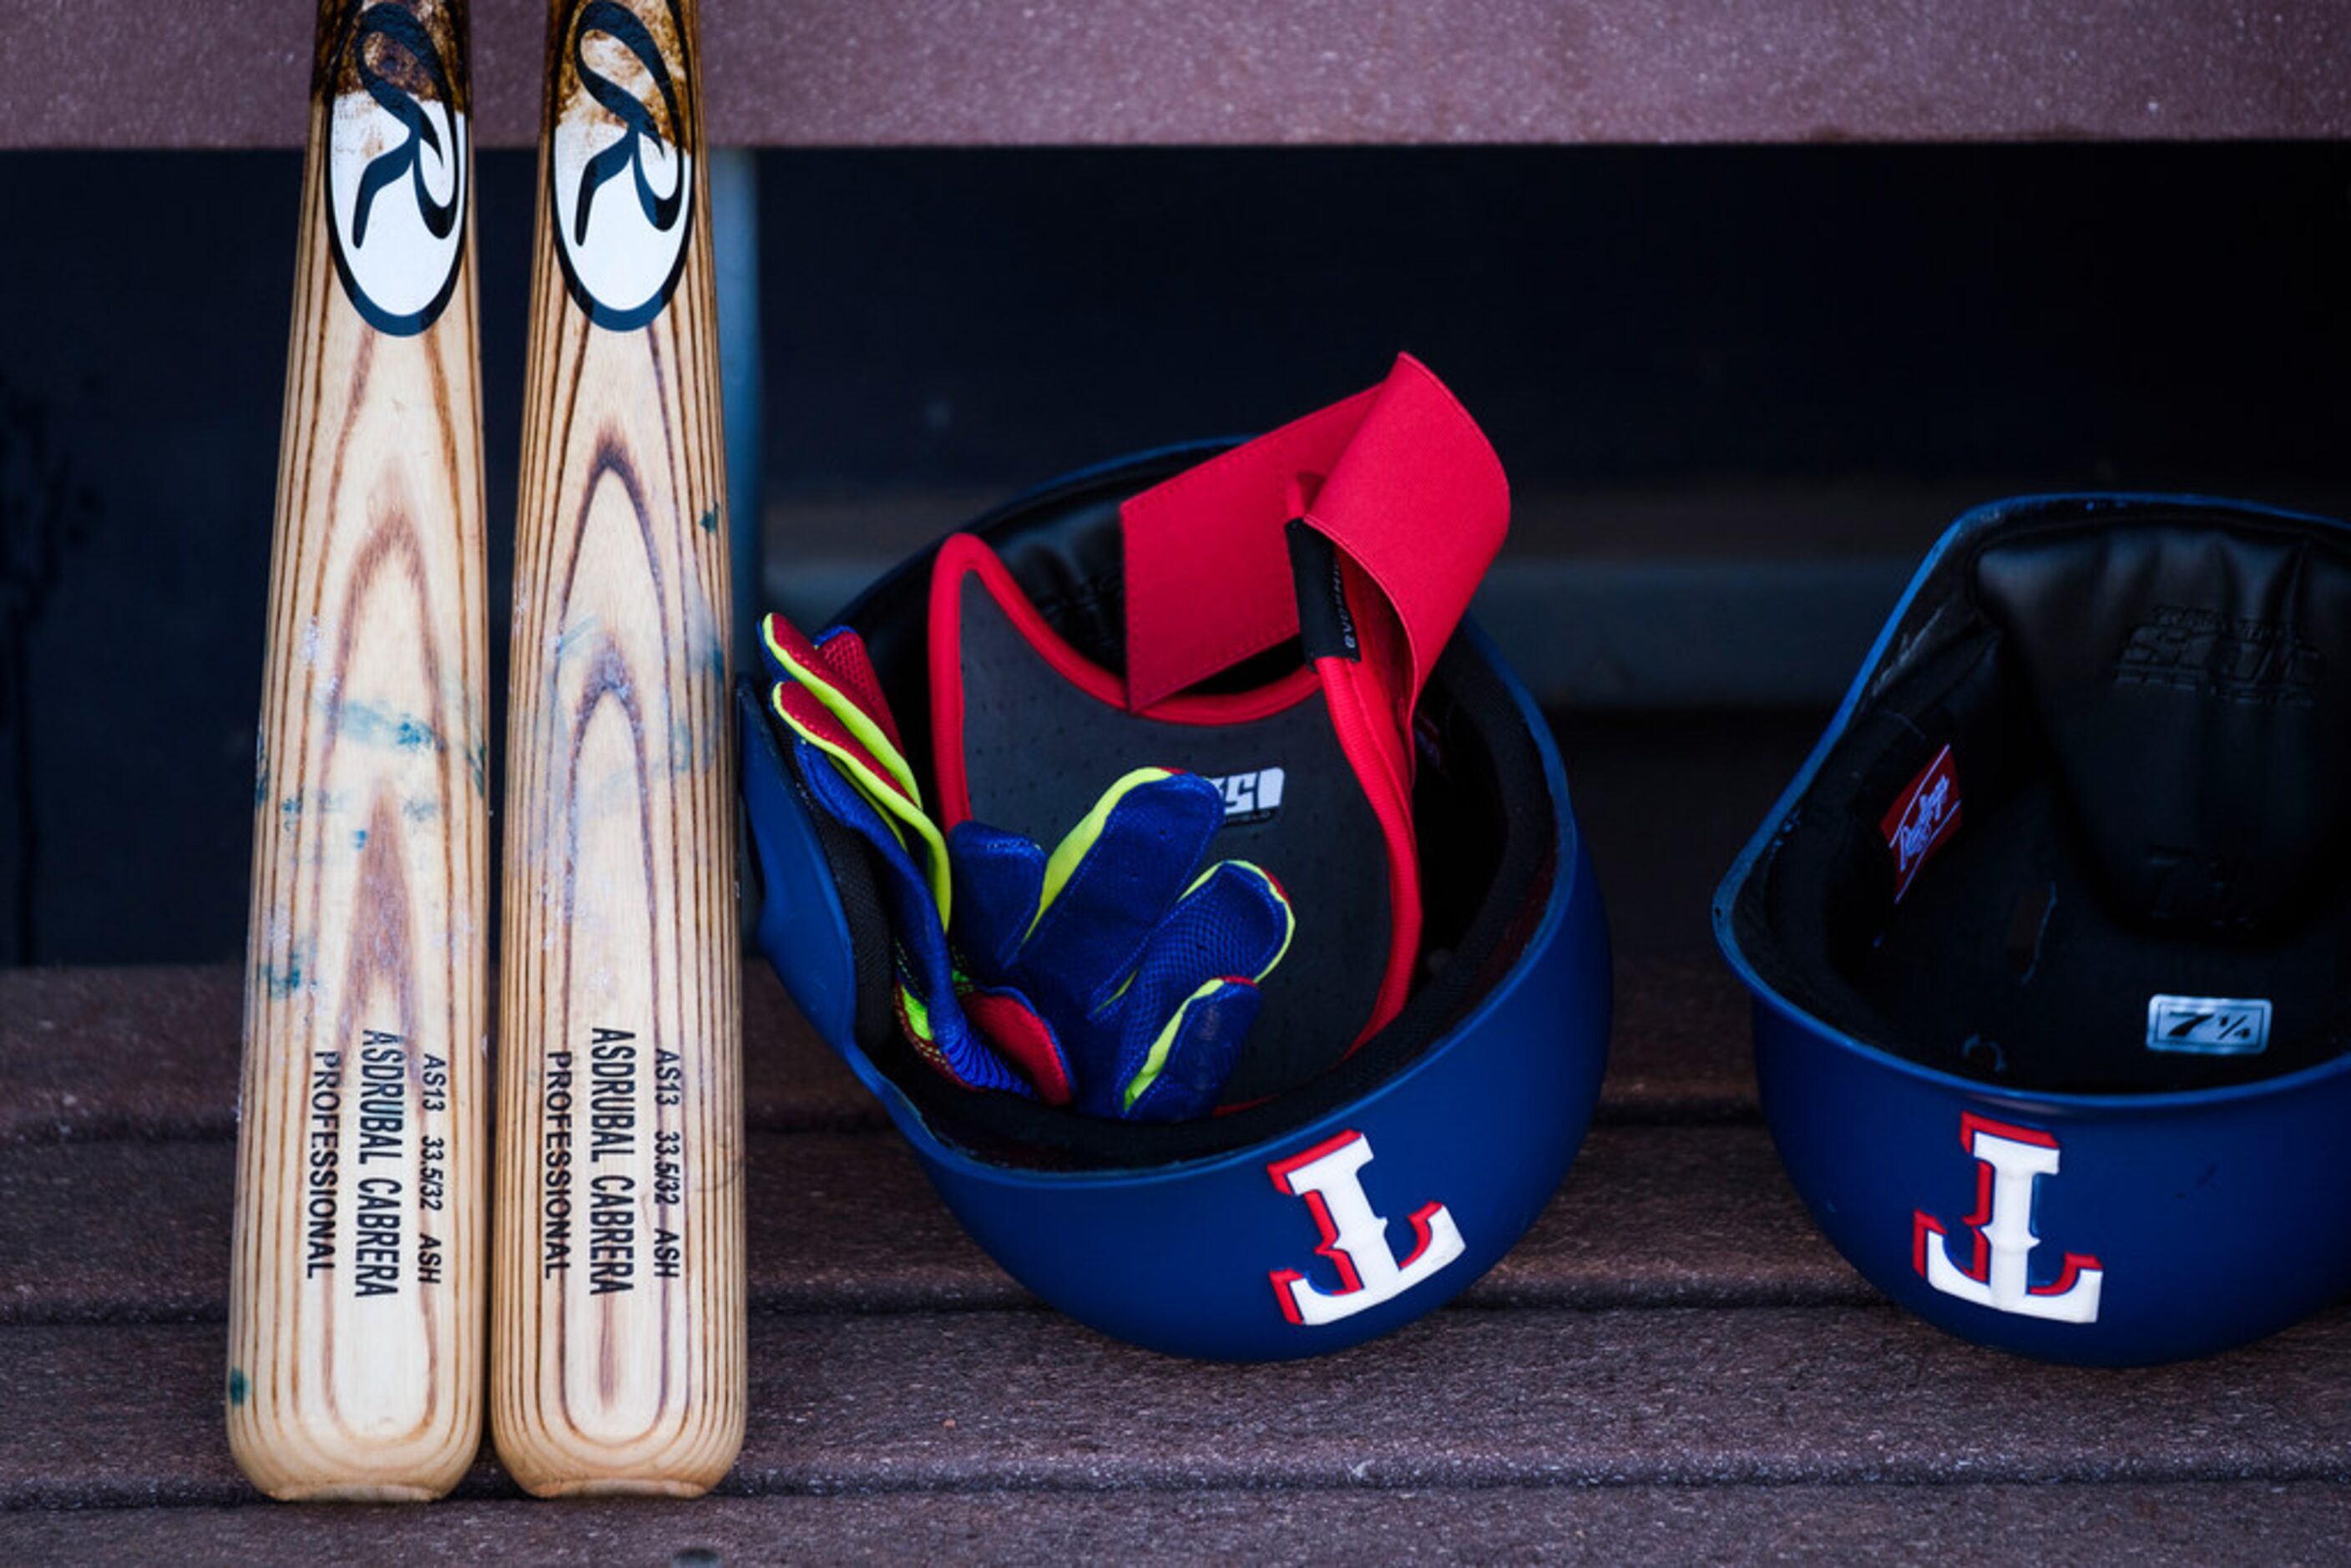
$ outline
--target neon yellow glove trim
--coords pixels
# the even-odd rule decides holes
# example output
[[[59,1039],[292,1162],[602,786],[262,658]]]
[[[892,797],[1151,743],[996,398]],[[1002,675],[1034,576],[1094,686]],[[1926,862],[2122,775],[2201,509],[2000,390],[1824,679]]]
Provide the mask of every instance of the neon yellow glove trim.
[[[1174,769],[1146,766],[1128,772],[1105,790],[1093,806],[1060,841],[1049,856],[1037,909],[1022,939],[1033,935],[1038,925],[1100,836],[1113,810],[1125,795],[1139,787],[1173,776]]]
[[[1217,977],[1203,984],[1175,1010],[1158,1033],[1143,1066],[1122,1092],[1122,1111],[1131,1113],[1136,1103],[1156,1081],[1165,1067],[1179,1028],[1190,1008],[1226,983],[1226,977]]]
[[[1181,1003],[1157,1034],[1142,1067],[1122,1092],[1122,1110],[1129,1113],[1163,1071],[1187,1009],[1223,985],[1229,977],[1219,977],[1206,981]],[[1250,979],[1259,983],[1280,963],[1295,934],[1295,911],[1278,883],[1253,862],[1236,860],[1210,865],[1186,890],[1186,896],[1197,890],[1221,865],[1235,865],[1262,880],[1284,915],[1284,929],[1280,947]],[[1123,995],[1134,977],[1132,971],[1121,983],[1113,1000]]]
[[[933,1039],[926,1005],[912,989],[902,984],[895,988],[897,1002],[910,1029],[922,1043],[930,1043]]]
[[[866,758],[810,730],[795,719],[780,700],[783,688],[779,682],[771,694],[771,708],[799,735],[830,757],[869,803],[876,809],[904,847],[909,829],[920,842],[925,878],[937,905],[943,926],[951,915],[952,876],[946,846],[938,828],[914,802],[873,772]]]
[[[796,662],[776,641],[762,620],[762,639],[772,656],[824,706],[884,767],[918,810],[922,807],[922,795],[914,772],[883,729],[856,703],[821,674]]]
[[[1261,881],[1284,915],[1284,928],[1280,945],[1266,964],[1249,979],[1260,983],[1282,961],[1295,935],[1296,916],[1294,908],[1280,883],[1255,862],[1236,859],[1217,862],[1209,866],[1186,888],[1185,897],[1196,892],[1221,867],[1230,865],[1252,874]]]

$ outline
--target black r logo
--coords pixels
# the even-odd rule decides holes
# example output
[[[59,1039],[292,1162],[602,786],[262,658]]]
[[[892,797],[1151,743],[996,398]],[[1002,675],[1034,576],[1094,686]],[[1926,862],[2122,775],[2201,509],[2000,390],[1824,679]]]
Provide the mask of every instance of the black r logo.
[[[665,195],[656,195],[643,165],[644,140],[650,136],[656,146],[674,146],[683,140],[674,131],[682,123],[674,83],[648,28],[617,0],[592,0],[582,8],[572,43],[573,59],[582,88],[627,128],[625,137],[588,159],[578,204],[574,244],[586,244],[591,205],[601,187],[625,168],[632,173],[641,213],[655,231],[671,231],[683,206],[684,191],[682,181]],[[592,31],[611,36],[640,63],[661,98],[673,133],[667,138],[640,99],[595,70],[586,57],[585,41]]]
[[[436,201],[428,188],[419,150],[429,146],[445,166],[450,155],[436,127],[427,119],[420,101],[370,61],[367,45],[379,38],[401,50],[444,104],[453,100],[445,66],[429,33],[409,12],[383,4],[362,13],[352,47],[352,60],[363,88],[373,99],[404,127],[408,135],[399,145],[371,161],[360,183],[352,229],[353,245],[364,248],[369,214],[381,190],[404,174],[410,175],[415,204],[428,232],[438,239],[449,235],[458,213],[455,189],[445,201]]]
[[[549,188],[559,256],[574,298],[598,325],[615,330],[630,330],[653,319],[664,309],[682,269],[692,227],[691,76],[686,59],[683,20],[673,0],[579,0],[562,31],[552,122],[549,130]],[[626,174],[628,185],[607,195],[607,188]]]
[[[363,1],[348,9],[319,86],[329,120],[325,181],[332,255],[347,294],[364,319],[380,330],[408,336],[430,327],[455,290],[470,172],[464,79],[452,67],[449,50],[463,48],[464,16],[453,5],[437,7],[439,18],[453,35],[444,42],[406,0]]]

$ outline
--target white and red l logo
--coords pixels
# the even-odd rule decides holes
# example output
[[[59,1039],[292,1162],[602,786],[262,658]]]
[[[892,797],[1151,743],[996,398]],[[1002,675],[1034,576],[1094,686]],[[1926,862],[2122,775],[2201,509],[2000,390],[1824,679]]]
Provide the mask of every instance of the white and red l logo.
[[[1967,1265],[1954,1262],[1944,1224],[1921,1209],[1914,1213],[1914,1268],[1935,1290],[1997,1311],[2057,1322],[2090,1323],[2097,1318],[2104,1270],[2095,1256],[2065,1252],[2057,1280],[2044,1285],[2029,1284],[2029,1259],[2040,1239],[2032,1226],[2036,1180],[2058,1173],[2060,1145],[2053,1134],[1962,1113],[1961,1143],[1979,1164],[1976,1209],[1961,1222],[1973,1234],[1972,1254]]]
[[[1398,1260],[1386,1239],[1386,1220],[1374,1210],[1357,1174],[1374,1156],[1367,1139],[1349,1130],[1289,1159],[1268,1166],[1277,1189],[1305,1199],[1323,1237],[1315,1252],[1334,1263],[1343,1283],[1339,1291],[1320,1291],[1298,1270],[1276,1270],[1270,1275],[1282,1311],[1290,1322],[1305,1327],[1328,1324],[1376,1306],[1419,1284],[1463,1255],[1465,1245],[1450,1212],[1439,1202],[1429,1202],[1410,1216],[1417,1241],[1411,1254]]]

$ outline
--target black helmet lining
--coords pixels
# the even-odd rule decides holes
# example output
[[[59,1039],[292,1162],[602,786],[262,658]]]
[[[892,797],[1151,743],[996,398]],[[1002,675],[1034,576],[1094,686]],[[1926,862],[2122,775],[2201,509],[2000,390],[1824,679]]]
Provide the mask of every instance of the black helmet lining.
[[[2351,536],[2325,524],[2216,507],[2145,503],[2122,510],[2056,507],[1991,523],[1954,544],[1915,600],[1854,716],[1744,889],[1736,916],[1744,951],[1795,1000],[1862,1038],[1928,1065],[2023,1090],[2115,1092],[2208,1088],[2278,1075],[2326,1061],[2351,1045],[2351,998],[2344,994],[2351,917]],[[1959,821],[1901,894],[1887,814],[1946,753]],[[2197,1051],[2157,1041],[2152,1001],[2267,1003],[2264,1050]]]
[[[1001,1093],[975,1093],[946,1081],[899,1037],[884,998],[869,995],[887,976],[860,965],[856,1031],[860,1048],[907,1096],[935,1132],[981,1157],[1029,1168],[1144,1168],[1207,1157],[1278,1136],[1367,1092],[1440,1038],[1510,970],[1536,930],[1559,868],[1558,816],[1540,752],[1510,687],[1473,637],[1458,633],[1440,657],[1417,709],[1415,816],[1423,877],[1424,941],[1414,991],[1400,1014],[1333,1068],[1272,1098],[1192,1123],[1113,1123]],[[1014,502],[975,525],[1050,622],[1091,658],[1117,669],[1118,505],[1125,497],[1222,448],[1182,447],[1085,475]],[[916,768],[931,779],[925,606],[933,552],[925,552],[879,581],[838,618],[864,636]],[[852,916],[851,941],[862,950],[888,940],[878,921],[879,899],[860,895],[854,884],[873,876],[866,846],[818,813],[818,832]],[[1300,657],[1296,644],[1264,654],[1241,678],[1258,682]]]

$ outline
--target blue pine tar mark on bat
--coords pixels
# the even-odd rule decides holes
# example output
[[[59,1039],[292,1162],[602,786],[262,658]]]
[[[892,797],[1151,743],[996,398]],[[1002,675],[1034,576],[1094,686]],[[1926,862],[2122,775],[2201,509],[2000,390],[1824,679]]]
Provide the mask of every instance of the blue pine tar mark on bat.
[[[313,791],[307,794],[289,795],[280,800],[277,805],[281,831],[290,832],[297,831],[305,814],[332,815],[345,810],[346,796],[329,791]]]
[[[714,765],[716,758],[716,729],[706,727],[700,732],[685,718],[674,719],[670,727],[668,749],[671,772],[681,775],[698,773]]]
[[[576,656],[601,632],[599,619],[591,614],[582,616],[560,633],[555,643],[555,663],[559,664]]]
[[[403,750],[438,750],[444,743],[431,722],[410,714],[397,712],[379,705],[363,702],[327,699],[324,705],[339,724],[343,737],[364,745],[383,746]]]
[[[262,966],[260,976],[266,995],[273,1000],[288,999],[302,988],[306,981],[298,955],[290,955],[283,969],[266,963]]]

